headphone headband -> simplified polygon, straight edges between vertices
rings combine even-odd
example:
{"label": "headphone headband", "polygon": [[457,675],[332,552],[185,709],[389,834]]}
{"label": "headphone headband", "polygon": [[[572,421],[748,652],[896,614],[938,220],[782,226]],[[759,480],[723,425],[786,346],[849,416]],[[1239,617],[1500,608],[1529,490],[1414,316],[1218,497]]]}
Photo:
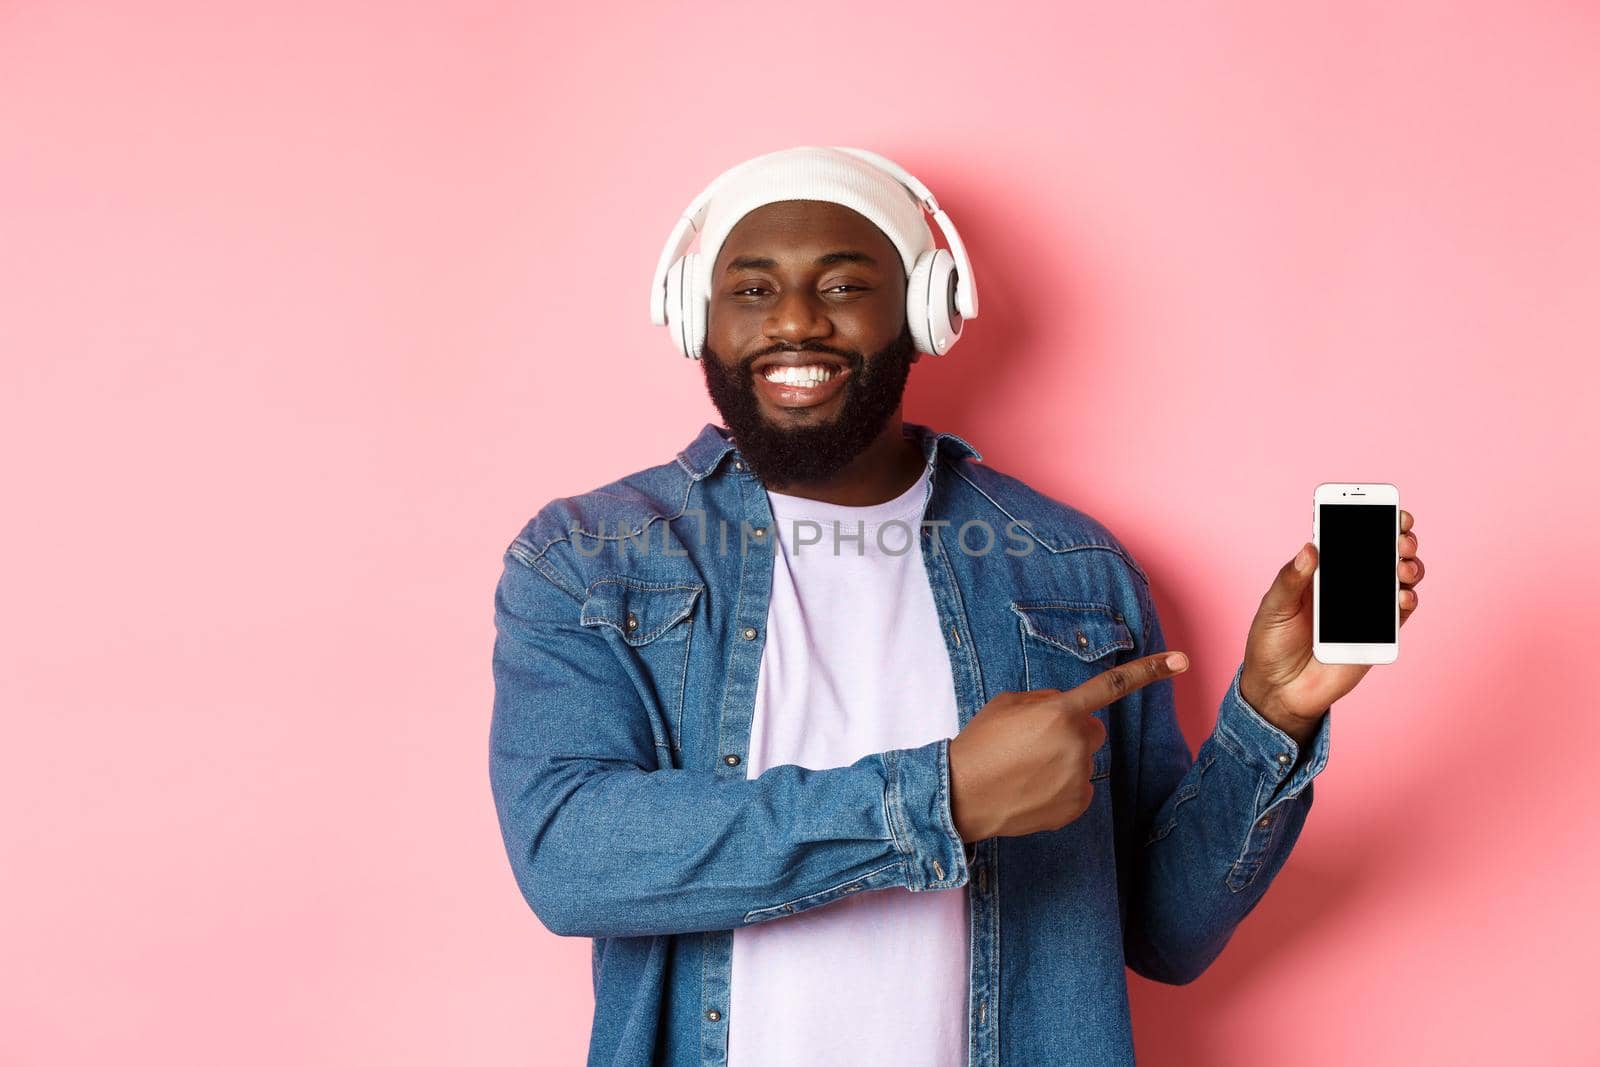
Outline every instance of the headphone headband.
{"label": "headphone headband", "polygon": [[[902,167],[880,154],[863,149],[840,146],[829,146],[861,159],[896,180],[937,224],[944,235],[957,266],[956,308],[964,318],[975,318],[978,313],[978,301],[973,274],[964,244],[952,221],[939,205],[931,190]],[[724,172],[691,200],[675,224],[658,260],[652,283],[650,312],[652,322],[657,325],[667,325],[666,294],[666,278],[671,266],[688,248],[703,227],[707,210],[715,193],[729,177],[739,172],[746,163],[740,163]]]}

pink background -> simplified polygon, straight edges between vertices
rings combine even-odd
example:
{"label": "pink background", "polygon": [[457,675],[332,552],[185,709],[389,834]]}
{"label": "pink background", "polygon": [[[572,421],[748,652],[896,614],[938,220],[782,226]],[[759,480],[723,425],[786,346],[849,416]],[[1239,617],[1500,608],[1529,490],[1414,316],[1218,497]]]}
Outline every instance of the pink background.
{"label": "pink background", "polygon": [[1278,881],[1211,971],[1185,989],[1131,979],[1142,1064],[1594,1063],[1597,866],[1594,534],[1600,220],[1600,11],[1594,4],[1006,5],[642,5],[549,15],[508,4],[139,4],[122,14],[15,1],[0,7],[0,316],[7,501],[0,683],[0,1064],[516,1064],[581,1062],[590,1023],[589,941],[548,935],[519,897],[498,837],[486,774],[493,589],[505,544],[540,504],[671,457],[714,414],[699,376],[644,314],[648,277],[675,214],[710,177],[743,157],[799,142],[867,145],[896,158],[935,188],[972,249],[984,304],[961,347],[914,370],[906,415],[969,436],[988,461],[1105,520],[1150,570],[1170,643],[1195,659],[1177,692],[1191,744],[1207,734],[1261,593],[1310,532],[1310,492],[1319,480],[1393,480],[1416,517],[1428,574],[1397,665],[1376,668],[1335,711],[1332,752],[1305,835]]}

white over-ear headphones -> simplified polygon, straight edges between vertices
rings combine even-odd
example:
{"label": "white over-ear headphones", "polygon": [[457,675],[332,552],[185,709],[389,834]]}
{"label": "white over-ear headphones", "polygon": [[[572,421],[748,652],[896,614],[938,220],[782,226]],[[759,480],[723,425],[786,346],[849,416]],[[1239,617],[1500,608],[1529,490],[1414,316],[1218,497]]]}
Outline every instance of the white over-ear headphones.
{"label": "white over-ear headphones", "polygon": [[[906,316],[917,351],[932,355],[944,355],[960,338],[964,321],[978,316],[978,300],[972,269],[963,243],[954,225],[927,186],[885,156],[864,149],[831,146],[868,162],[893,177],[938,225],[949,245],[949,250],[937,248],[920,253],[907,279]],[[684,252],[704,225],[708,205],[728,172],[723,173],[691,201],[673,229],[659,259],[652,284],[650,317],[655,324],[668,326],[674,344],[683,355],[696,359],[703,357],[710,299],[699,280],[698,252]]]}

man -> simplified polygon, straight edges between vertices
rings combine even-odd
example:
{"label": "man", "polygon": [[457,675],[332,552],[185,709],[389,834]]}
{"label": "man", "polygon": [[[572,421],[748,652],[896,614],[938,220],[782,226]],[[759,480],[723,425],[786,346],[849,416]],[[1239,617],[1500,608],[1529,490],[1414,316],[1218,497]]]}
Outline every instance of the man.
{"label": "man", "polygon": [[[845,151],[807,146],[750,160],[713,187],[698,254],[676,274],[680,349],[697,356],[724,426],[706,425],[674,459],[544,507],[509,544],[497,592],[490,778],[512,867],[529,906],[553,933],[594,938],[590,1065],[1109,1064],[1134,1062],[1124,966],[1158,982],[1189,983],[1207,967],[1266,890],[1297,840],[1328,753],[1330,709],[1368,670],[1313,660],[1309,610],[1315,546],[1305,544],[1265,593],[1211,736],[1192,757],[1175,721],[1171,678],[1187,661],[1168,654],[1146,574],[1124,546],[1095,519],[987,466],[968,441],[901,418],[907,372],[956,319],[952,306],[919,299],[935,244],[916,197],[898,178]],[[1402,513],[1401,622],[1415,610],[1422,569],[1410,515]]]}

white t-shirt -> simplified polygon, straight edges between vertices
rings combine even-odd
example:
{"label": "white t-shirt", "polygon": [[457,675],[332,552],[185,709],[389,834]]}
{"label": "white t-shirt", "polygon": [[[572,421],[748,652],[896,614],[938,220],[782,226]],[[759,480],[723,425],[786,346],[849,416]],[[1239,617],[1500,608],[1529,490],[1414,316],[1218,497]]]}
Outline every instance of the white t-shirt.
{"label": "white t-shirt", "polygon": [[[769,491],[776,541],[771,599],[746,768],[751,779],[773,765],[796,764],[815,770],[848,765],[870,752],[919,746],[960,731],[952,673],[921,552],[919,528],[929,477],[927,469],[919,481],[893,500],[864,507],[841,506]],[[921,1067],[965,1067],[968,1052],[969,908],[967,887],[912,893],[901,886],[848,895],[818,908],[733,930],[729,1024],[729,1067],[815,1067],[819,1064],[915,1064]]]}

